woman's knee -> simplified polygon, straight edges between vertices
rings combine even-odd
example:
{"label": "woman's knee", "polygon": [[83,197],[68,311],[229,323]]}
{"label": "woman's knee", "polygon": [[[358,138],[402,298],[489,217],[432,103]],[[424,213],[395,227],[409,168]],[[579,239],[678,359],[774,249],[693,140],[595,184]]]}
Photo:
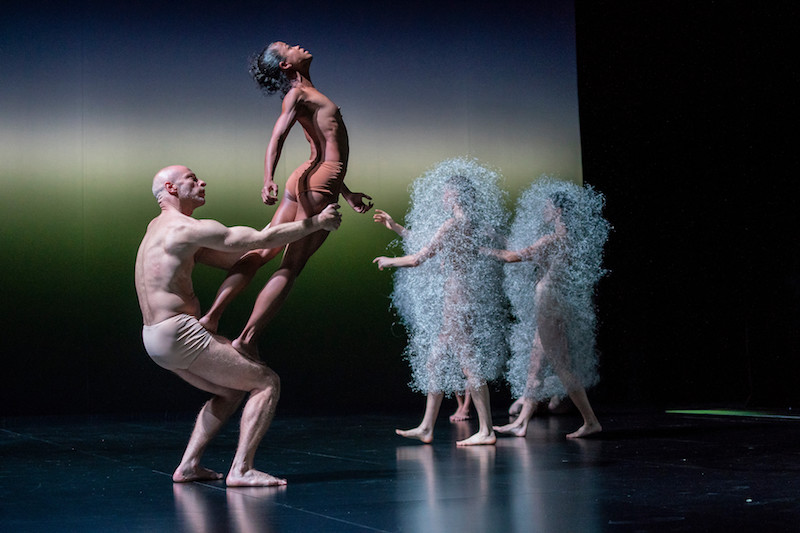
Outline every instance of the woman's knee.
{"label": "woman's knee", "polygon": [[281,250],[278,250],[273,253],[272,249],[259,249],[247,253],[241,257],[234,267],[235,270],[242,273],[250,274],[254,274],[259,268],[265,264]]}

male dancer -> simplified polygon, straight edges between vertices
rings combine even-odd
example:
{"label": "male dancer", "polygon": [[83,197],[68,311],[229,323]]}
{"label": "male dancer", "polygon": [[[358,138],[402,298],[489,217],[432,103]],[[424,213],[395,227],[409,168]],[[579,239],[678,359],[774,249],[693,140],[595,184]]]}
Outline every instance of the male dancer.
{"label": "male dancer", "polygon": [[194,210],[205,203],[205,183],[185,166],[169,166],[158,172],[153,181],[153,191],[162,212],[150,222],[138,251],[135,266],[135,284],[144,322],[143,339],[146,351],[157,364],[173,372],[190,384],[215,395],[202,408],[182,459],[172,477],[175,482],[222,479],[222,474],[201,467],[200,460],[207,445],[240,404],[247,392],[251,393],[242,412],[240,435],[236,453],[226,480],[228,486],[256,486],[285,485],[286,481],[256,470],[253,465],[255,452],[273,417],[279,395],[280,383],[277,374],[260,361],[243,356],[225,338],[210,333],[199,324],[200,306],[192,286],[191,273],[197,262],[228,268],[247,250],[280,246],[315,233],[327,233],[338,228],[341,218],[336,205],[327,206],[320,214],[304,220],[265,228],[260,231],[247,227],[227,227],[214,220],[199,220],[191,216]]}

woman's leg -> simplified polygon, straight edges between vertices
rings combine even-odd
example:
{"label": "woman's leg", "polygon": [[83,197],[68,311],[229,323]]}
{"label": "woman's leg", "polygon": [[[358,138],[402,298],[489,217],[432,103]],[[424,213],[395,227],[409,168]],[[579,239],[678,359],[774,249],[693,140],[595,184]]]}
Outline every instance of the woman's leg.
{"label": "woman's leg", "polygon": [[[275,271],[257,297],[252,313],[246,325],[238,338],[233,341],[233,346],[242,353],[252,357],[258,357],[257,342],[258,337],[265,327],[277,313],[280,308],[285,301],[296,279],[310,258],[323,243],[329,234],[328,230],[320,230],[299,240],[287,245],[280,267]],[[314,192],[306,193],[311,201],[311,212],[307,212],[302,206],[304,202],[298,204],[295,220],[303,220],[321,212],[328,204],[335,200],[328,196]]]}
{"label": "woman's leg", "polygon": [[468,388],[463,394],[457,394],[456,398],[458,406],[456,411],[449,417],[450,422],[464,421],[470,419],[471,394]]}
{"label": "woman's leg", "polygon": [[503,426],[493,426],[494,431],[503,434],[511,435],[519,437],[526,437],[528,424],[537,409],[538,403],[532,399],[524,397],[520,399],[521,408],[519,414],[515,420]]}
{"label": "woman's leg", "polygon": [[478,414],[479,426],[478,432],[467,439],[456,442],[457,446],[491,445],[496,443],[496,437],[492,427],[492,423],[490,401],[488,387],[485,383],[477,387],[471,388],[471,394]]}
{"label": "woman's leg", "polygon": [[589,402],[585,389],[570,369],[568,346],[566,334],[566,324],[560,319],[543,316],[538,321],[538,329],[537,333],[541,339],[544,355],[552,363],[556,373],[567,391],[571,400],[578,409],[583,419],[583,425],[576,431],[567,435],[568,438],[581,438],[602,431],[602,428]]}
{"label": "woman's leg", "polygon": [[517,415],[521,412],[522,407],[524,399],[522,397],[515,400],[511,405],[508,410],[508,414],[512,416]]}
{"label": "woman's leg", "polygon": [[407,430],[396,429],[396,434],[407,438],[419,440],[426,444],[432,442],[433,438],[433,432],[435,424],[439,411],[444,393],[439,392],[437,393],[427,393],[426,406],[422,422],[415,428]]}
{"label": "woman's leg", "polygon": [[[219,321],[224,311],[230,303],[252,280],[259,269],[280,253],[283,247],[253,251],[246,253],[229,271],[227,276],[221,285],[211,307],[205,315],[200,319],[200,323],[209,331],[216,333],[218,328]],[[273,217],[270,224],[275,225],[295,220],[297,211],[297,202],[287,190]]]}

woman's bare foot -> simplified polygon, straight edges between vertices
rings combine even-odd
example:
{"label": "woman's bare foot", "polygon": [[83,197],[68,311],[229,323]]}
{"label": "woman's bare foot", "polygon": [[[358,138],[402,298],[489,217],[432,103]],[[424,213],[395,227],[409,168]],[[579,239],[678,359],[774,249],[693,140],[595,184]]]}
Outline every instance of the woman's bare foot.
{"label": "woman's bare foot", "polygon": [[595,434],[601,432],[602,428],[599,422],[593,422],[591,423],[587,423],[582,426],[576,431],[567,435],[567,438],[573,439],[574,438],[580,438]]}
{"label": "woman's bare foot", "polygon": [[209,318],[209,316],[205,315],[198,320],[200,324],[203,328],[212,333],[216,334],[218,329],[218,320]]}
{"label": "woman's bare foot", "polygon": [[226,479],[226,485],[229,487],[254,487],[277,486],[282,486],[288,484],[285,479],[278,478],[263,472],[253,469],[241,473],[235,473],[231,470]]}
{"label": "woman's bare foot", "polygon": [[245,357],[253,361],[259,362],[261,361],[257,345],[246,345],[237,338],[232,341],[231,343],[234,349],[235,349],[241,354]]}
{"label": "woman's bare foot", "polygon": [[223,478],[223,474],[214,471],[206,468],[197,466],[197,467],[184,466],[180,465],[174,472],[172,478],[175,483],[183,483],[197,481],[205,481],[218,480]]}
{"label": "woman's bare foot", "polygon": [[488,435],[477,433],[466,439],[461,441],[457,441],[456,444],[458,446],[465,446],[488,445],[494,445],[496,442],[496,437],[494,431],[491,431]]}
{"label": "woman's bare foot", "polygon": [[517,422],[513,422],[503,426],[493,426],[493,430],[499,433],[508,435],[512,435],[518,437],[525,437],[527,430],[527,426]]}
{"label": "woman's bare foot", "polygon": [[405,430],[396,429],[396,434],[403,437],[411,439],[415,439],[427,444],[432,442],[433,438],[433,429],[423,429],[422,427],[418,427],[413,429]]}

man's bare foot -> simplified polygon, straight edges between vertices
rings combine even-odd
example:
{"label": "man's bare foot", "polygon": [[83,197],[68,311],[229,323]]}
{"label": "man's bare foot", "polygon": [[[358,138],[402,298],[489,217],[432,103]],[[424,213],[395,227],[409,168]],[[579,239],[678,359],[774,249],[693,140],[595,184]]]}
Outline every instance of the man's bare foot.
{"label": "man's bare foot", "polygon": [[456,412],[449,417],[450,422],[455,422],[468,420],[470,419],[469,410],[462,410],[460,407]]}
{"label": "man's bare foot", "polygon": [[466,446],[489,445],[494,445],[497,441],[494,430],[487,435],[477,433],[466,439],[461,441],[457,441],[456,444],[458,446]]}
{"label": "man's bare foot", "polygon": [[396,434],[406,438],[419,440],[424,443],[428,444],[432,442],[433,438],[433,429],[425,429],[418,427],[413,429],[405,430],[396,429]]}
{"label": "man's bare foot", "polygon": [[232,346],[242,355],[250,360],[259,362],[261,361],[257,345],[246,345],[237,338],[232,341]]}
{"label": "man's bare foot", "polygon": [[527,426],[513,422],[503,426],[493,426],[493,430],[499,433],[508,435],[512,435],[518,437],[526,437]]}
{"label": "man's bare foot", "polygon": [[513,416],[518,415],[521,411],[523,403],[523,398],[518,398],[520,399],[515,400],[509,408],[508,413]]}
{"label": "man's bare foot", "polygon": [[203,328],[212,333],[216,334],[218,329],[218,320],[213,319],[209,318],[209,315],[205,315],[198,320],[200,324]]}
{"label": "man's bare foot", "polygon": [[567,435],[567,438],[573,439],[574,438],[580,438],[595,434],[601,432],[602,428],[599,422],[592,422],[594,423],[589,423],[582,426],[576,431]]}
{"label": "man's bare foot", "polygon": [[228,487],[254,487],[277,486],[282,486],[288,484],[285,479],[278,478],[263,472],[253,469],[241,473],[229,472],[225,482]]}
{"label": "man's bare foot", "polygon": [[223,478],[223,474],[214,471],[203,467],[189,467],[179,466],[173,474],[172,478],[175,483],[183,483],[197,481],[203,481],[218,480]]}

